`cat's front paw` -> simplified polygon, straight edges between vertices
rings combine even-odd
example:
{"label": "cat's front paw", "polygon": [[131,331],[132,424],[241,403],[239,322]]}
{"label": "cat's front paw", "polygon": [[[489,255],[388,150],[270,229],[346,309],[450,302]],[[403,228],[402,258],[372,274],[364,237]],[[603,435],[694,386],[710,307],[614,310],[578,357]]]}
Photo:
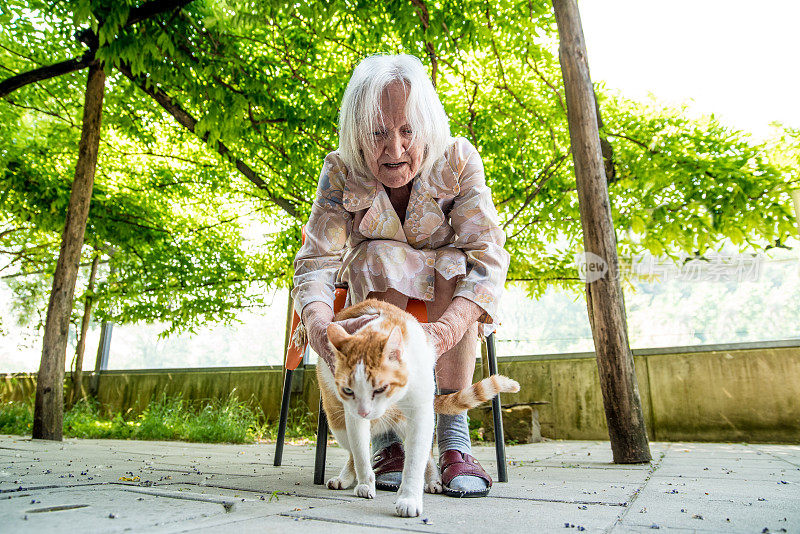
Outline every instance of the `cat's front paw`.
{"label": "cat's front paw", "polygon": [[355,487],[354,494],[359,497],[370,499],[374,498],[376,494],[376,491],[374,483],[372,484],[359,484]]}
{"label": "cat's front paw", "polygon": [[411,497],[401,497],[396,502],[396,512],[399,517],[416,517],[420,515],[423,510],[422,498],[421,496],[417,498]]}
{"label": "cat's front paw", "polygon": [[424,491],[427,493],[438,494],[443,492],[443,485],[440,477],[437,476],[435,479],[427,480],[424,486]]}
{"label": "cat's front paw", "polygon": [[344,479],[340,476],[329,479],[326,484],[329,489],[336,490],[341,490],[346,489],[352,485],[353,480],[348,480]]}

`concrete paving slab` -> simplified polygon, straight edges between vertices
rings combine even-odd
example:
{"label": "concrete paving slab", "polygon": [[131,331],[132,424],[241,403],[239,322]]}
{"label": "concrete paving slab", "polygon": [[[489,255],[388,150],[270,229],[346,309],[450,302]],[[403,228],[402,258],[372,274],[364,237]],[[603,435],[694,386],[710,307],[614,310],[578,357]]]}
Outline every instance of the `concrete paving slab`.
{"label": "concrete paving slab", "polygon": [[86,532],[114,532],[133,529],[150,532],[169,532],[185,530],[186,521],[195,526],[224,524],[231,521],[305,510],[336,504],[331,501],[286,495],[274,495],[213,488],[202,488],[191,484],[175,485],[168,487],[142,487],[130,485],[105,484],[90,486],[53,488],[31,492],[21,492],[16,496],[0,499],[0,522],[3,526],[3,532],[65,532],[65,521],[69,523],[78,517],[81,523],[87,523]]}
{"label": "concrete paving slab", "polygon": [[698,478],[732,479],[744,481],[757,480],[779,482],[783,481],[791,484],[800,485],[800,469],[783,463],[771,462],[764,462],[756,465],[744,465],[732,463],[726,463],[716,466],[703,463],[683,466],[679,463],[671,463],[660,468],[654,476],[669,477]]}
{"label": "concrete paving slab", "polygon": [[766,528],[771,532],[780,532],[781,527],[787,532],[800,532],[800,496],[798,492],[764,483],[749,483],[744,485],[732,480],[721,485],[719,481],[701,480],[686,483],[681,479],[668,479],[657,481],[653,480],[638,496],[629,508],[616,532],[623,532],[625,527],[635,526],[650,528],[654,525],[665,528],[687,529],[701,531],[732,532],[761,532]]}
{"label": "concrete paving slab", "polygon": [[[510,497],[569,503],[623,505],[636,493],[647,478],[647,473],[638,474],[626,471],[604,473],[606,480],[597,480],[596,470],[574,470],[558,468],[531,467],[512,470],[509,483],[499,483],[494,485],[491,495],[498,497]],[[623,480],[627,475],[628,481]]]}
{"label": "concrete paving slab", "polygon": [[118,486],[93,486],[76,488],[56,488],[38,491],[29,497],[0,501],[0,521],[4,532],[27,532],[52,533],[67,532],[80,525],[81,531],[87,533],[120,532],[130,529],[148,530],[169,523],[182,523],[210,515],[222,515],[226,513],[223,503],[210,501],[182,500],[176,506],[175,499],[163,498],[135,493]]}
{"label": "concrete paving slab", "polygon": [[637,502],[648,495],[658,496],[659,501],[666,505],[671,504],[681,505],[687,501],[692,503],[713,502],[728,502],[743,506],[753,506],[768,502],[774,505],[788,506],[797,504],[798,490],[797,486],[778,484],[761,481],[750,481],[744,484],[738,481],[709,479],[662,478],[654,476],[649,482],[646,489],[642,491]]}
{"label": "concrete paving slab", "polygon": [[534,464],[510,469],[509,480],[514,483],[519,477],[524,478],[529,475],[534,479],[541,478],[548,480],[563,481],[586,482],[591,481],[600,483],[625,484],[645,483],[651,475],[651,470],[639,470],[617,469],[610,468],[606,469],[586,469],[578,467],[548,466],[538,466]]}
{"label": "concrete paving slab", "polygon": [[360,500],[334,507],[326,507],[308,511],[291,512],[288,516],[324,520],[334,525],[346,517],[348,522],[362,526],[383,527],[422,532],[451,533],[478,532],[539,532],[564,531],[566,524],[590,532],[601,532],[615,522],[619,512],[619,506],[585,505],[488,497],[477,502],[473,499],[455,499],[440,495],[426,495],[424,501],[425,510],[421,516],[416,518],[399,518],[394,513],[395,495],[381,492],[374,500]]}
{"label": "concrete paving slab", "polygon": [[0,492],[15,487],[33,487],[51,484],[70,486],[84,484],[127,482],[157,483],[166,480],[198,483],[203,481],[206,475],[186,470],[154,469],[152,465],[141,463],[116,462],[112,459],[103,458],[104,463],[99,464],[78,460],[41,460],[27,464],[19,464],[12,470],[0,460]]}
{"label": "concrete paving slab", "polygon": [[349,490],[330,490],[324,485],[313,485],[313,470],[290,467],[283,467],[266,476],[246,477],[233,476],[206,480],[201,485],[207,487],[233,489],[270,494],[274,492],[294,496],[308,497],[347,502],[359,499]]}

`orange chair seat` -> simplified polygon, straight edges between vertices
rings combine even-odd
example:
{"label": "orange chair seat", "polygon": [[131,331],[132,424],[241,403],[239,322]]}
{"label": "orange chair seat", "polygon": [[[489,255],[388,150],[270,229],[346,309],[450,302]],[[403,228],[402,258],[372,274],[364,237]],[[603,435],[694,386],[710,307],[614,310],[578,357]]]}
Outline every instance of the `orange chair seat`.
{"label": "orange chair seat", "polygon": [[[300,318],[296,311],[294,311],[292,321],[289,345],[287,349],[285,363],[285,368],[289,370],[295,370],[303,360],[306,346],[298,347],[291,341],[293,339],[295,330],[300,322]],[[424,323],[428,322],[427,309],[424,301],[416,299],[409,299],[407,304],[406,311],[416,318],[419,322]],[[347,288],[336,288],[335,292],[334,307],[334,313],[337,313],[344,308],[346,300],[347,292]]]}

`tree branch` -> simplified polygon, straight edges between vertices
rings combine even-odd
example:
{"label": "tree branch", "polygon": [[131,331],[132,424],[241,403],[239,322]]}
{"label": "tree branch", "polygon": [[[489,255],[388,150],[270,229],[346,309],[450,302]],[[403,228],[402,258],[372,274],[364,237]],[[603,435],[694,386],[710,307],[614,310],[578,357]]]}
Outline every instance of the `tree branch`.
{"label": "tree branch", "polygon": [[[90,65],[94,60],[97,38],[92,30],[86,28],[76,37],[82,42],[90,45],[90,49],[81,57],[68,60],[42,67],[10,77],[0,82],[0,99],[17,89],[29,84],[45,80],[82,69]],[[159,14],[163,12],[181,8],[194,0],[153,0],[130,10],[128,18],[122,27],[127,27]]]}
{"label": "tree branch", "polygon": [[[134,76],[128,64],[121,63],[118,68],[122,73],[147,94],[153,98],[159,105],[174,117],[177,122],[185,128],[199,137],[204,142],[208,142],[208,133],[202,136],[198,135],[195,131],[197,120],[162,90],[154,86],[148,86],[143,78]],[[222,156],[235,165],[236,169],[258,188],[266,192],[269,199],[293,218],[299,218],[299,214],[293,204],[273,193],[266,182],[250,167],[244,162],[234,156],[223,142],[218,141],[213,148]]]}
{"label": "tree branch", "polygon": [[568,153],[556,158],[555,157],[542,172],[537,184],[534,180],[526,187],[525,191],[527,192],[532,184],[536,183],[536,187],[533,192],[529,193],[523,203],[518,209],[503,225],[503,230],[523,212],[545,185],[555,174],[558,169],[566,159],[569,154]]}
{"label": "tree branch", "polygon": [[76,126],[69,117],[63,117],[57,113],[32,106],[26,106],[15,102],[11,100],[8,100],[7,103],[12,106],[22,109],[39,112],[45,115],[50,116],[64,122],[74,128],[77,127]]}
{"label": "tree branch", "polygon": [[29,84],[45,80],[82,69],[90,65],[94,60],[94,52],[88,51],[80,58],[72,59],[51,65],[46,66],[13,76],[0,82],[0,98],[4,97],[15,90]]}
{"label": "tree branch", "polygon": [[[430,16],[426,5],[423,0],[411,0],[411,2],[415,7],[423,27],[423,33],[427,31],[430,25]],[[431,77],[434,88],[436,87],[436,82],[438,67],[437,55],[434,47],[431,42],[426,40],[425,44],[427,53],[431,61],[432,69]]]}

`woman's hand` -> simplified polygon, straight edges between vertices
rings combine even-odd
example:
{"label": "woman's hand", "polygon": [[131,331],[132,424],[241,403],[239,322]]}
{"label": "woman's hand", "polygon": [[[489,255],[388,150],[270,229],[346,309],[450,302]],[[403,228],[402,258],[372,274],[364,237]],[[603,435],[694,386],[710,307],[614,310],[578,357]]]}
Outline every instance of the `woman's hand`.
{"label": "woman's hand", "polygon": [[447,326],[439,322],[435,322],[431,323],[421,323],[421,327],[427,336],[428,340],[434,348],[437,358],[449,350],[450,346],[447,340],[454,336],[446,334]]}
{"label": "woman's hand", "polygon": [[474,324],[483,312],[477,304],[463,297],[455,297],[437,322],[429,323],[421,323],[422,327],[435,349],[437,358],[455,346],[461,339],[469,327]]}
{"label": "woman's hand", "polygon": [[[335,358],[330,348],[327,335],[327,326],[332,323],[333,312],[327,304],[320,302],[314,302],[303,308],[303,323],[306,329],[310,346],[328,366],[333,373],[335,369]],[[335,322],[342,327],[351,334],[379,316],[374,314]]]}

